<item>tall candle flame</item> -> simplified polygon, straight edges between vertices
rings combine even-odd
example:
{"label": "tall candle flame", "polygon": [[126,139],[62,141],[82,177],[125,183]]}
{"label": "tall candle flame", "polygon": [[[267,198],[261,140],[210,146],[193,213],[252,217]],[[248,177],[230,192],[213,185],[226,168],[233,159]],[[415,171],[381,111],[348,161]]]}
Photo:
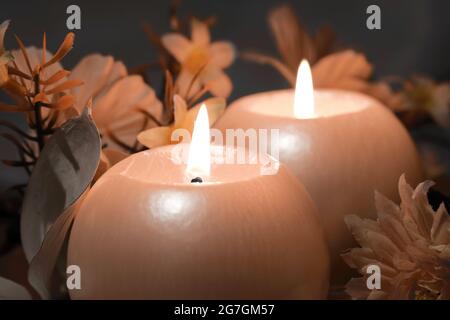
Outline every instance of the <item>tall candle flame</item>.
{"label": "tall candle flame", "polygon": [[303,59],[298,69],[296,85],[294,97],[294,114],[296,118],[309,118],[313,117],[315,113],[314,96],[314,91],[313,86],[312,75],[309,63],[304,59]]}
{"label": "tall candle flame", "polygon": [[198,112],[194,125],[191,143],[190,145],[187,166],[187,174],[193,177],[205,178],[209,176],[211,167],[210,133],[208,113],[205,105],[202,104]]}

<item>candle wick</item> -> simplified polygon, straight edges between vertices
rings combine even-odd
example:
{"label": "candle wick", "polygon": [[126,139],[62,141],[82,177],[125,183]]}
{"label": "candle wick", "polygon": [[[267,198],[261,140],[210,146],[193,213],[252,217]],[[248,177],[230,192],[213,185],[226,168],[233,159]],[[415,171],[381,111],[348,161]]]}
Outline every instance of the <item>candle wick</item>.
{"label": "candle wick", "polygon": [[203,181],[204,180],[200,177],[196,177],[192,179],[191,182],[192,183],[202,183]]}

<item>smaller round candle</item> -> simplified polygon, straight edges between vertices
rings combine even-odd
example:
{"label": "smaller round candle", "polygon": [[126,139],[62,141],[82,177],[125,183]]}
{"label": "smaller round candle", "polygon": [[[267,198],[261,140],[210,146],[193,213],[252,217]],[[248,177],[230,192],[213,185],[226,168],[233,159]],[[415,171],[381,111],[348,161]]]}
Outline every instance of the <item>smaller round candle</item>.
{"label": "smaller round candle", "polygon": [[190,148],[187,144],[167,146],[135,154],[117,164],[99,179],[87,196],[76,216],[69,242],[68,263],[78,265],[82,271],[81,290],[73,290],[69,293],[73,299],[326,299],[329,279],[329,260],[326,242],[314,204],[301,184],[282,164],[274,175],[261,175],[261,164],[220,164],[211,162],[211,153],[217,158],[228,152],[237,152],[220,146],[209,146],[208,124],[199,125],[199,119],[206,116],[202,106],[196,122],[187,166],[173,161],[174,148]]}
{"label": "smaller round candle", "polygon": [[256,94],[242,98],[234,102],[214,127],[224,130],[229,129],[280,129],[278,145],[280,161],[288,166],[304,185],[319,209],[322,218],[330,249],[332,266],[332,278],[334,283],[344,283],[348,278],[348,268],[339,256],[344,250],[354,246],[354,241],[344,222],[344,216],[354,214],[365,217],[375,217],[374,194],[376,189],[391,199],[398,199],[397,184],[400,175],[405,173],[410,182],[419,183],[423,177],[419,157],[413,142],[405,129],[392,113],[378,101],[368,96],[354,92],[338,90],[314,90],[309,66],[305,60],[299,67],[296,90],[281,90]]}

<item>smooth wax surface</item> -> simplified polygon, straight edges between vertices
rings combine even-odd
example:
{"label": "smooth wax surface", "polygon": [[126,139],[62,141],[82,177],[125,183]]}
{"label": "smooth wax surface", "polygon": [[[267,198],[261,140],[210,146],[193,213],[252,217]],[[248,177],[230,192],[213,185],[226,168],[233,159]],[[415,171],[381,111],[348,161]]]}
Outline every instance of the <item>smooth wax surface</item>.
{"label": "smooth wax surface", "polygon": [[184,167],[168,161],[170,146],[138,153],[122,161],[102,176],[89,193],[75,220],[69,242],[68,263],[79,265],[82,273],[82,289],[70,291],[72,299],[81,299],[321,299],[326,297],[329,279],[329,258],[325,239],[316,210],[309,196],[297,179],[282,165],[275,175],[263,176],[259,174],[259,165],[213,165],[211,172],[214,181],[198,184],[184,183]]}
{"label": "smooth wax surface", "polygon": [[315,202],[321,215],[327,236],[332,258],[332,277],[334,283],[344,283],[348,278],[348,269],[343,263],[339,255],[342,251],[355,245],[354,241],[343,220],[345,215],[354,214],[365,217],[375,217],[374,191],[378,190],[392,200],[398,200],[397,183],[401,174],[405,172],[407,178],[413,185],[422,179],[423,175],[417,151],[407,131],[389,110],[374,99],[364,95],[351,92],[332,90],[315,91],[316,116],[309,119],[296,119],[293,112],[294,90],[281,90],[252,95],[240,99],[233,103],[215,126],[222,130],[229,128],[267,128],[280,129],[279,149],[281,162],[287,165],[305,186]]}

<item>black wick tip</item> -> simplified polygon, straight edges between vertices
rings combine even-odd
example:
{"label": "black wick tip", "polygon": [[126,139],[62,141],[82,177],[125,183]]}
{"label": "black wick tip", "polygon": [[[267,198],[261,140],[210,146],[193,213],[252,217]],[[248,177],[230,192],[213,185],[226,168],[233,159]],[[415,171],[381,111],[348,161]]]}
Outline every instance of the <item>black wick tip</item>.
{"label": "black wick tip", "polygon": [[192,179],[191,182],[192,183],[202,183],[203,181],[201,177],[196,177]]}

